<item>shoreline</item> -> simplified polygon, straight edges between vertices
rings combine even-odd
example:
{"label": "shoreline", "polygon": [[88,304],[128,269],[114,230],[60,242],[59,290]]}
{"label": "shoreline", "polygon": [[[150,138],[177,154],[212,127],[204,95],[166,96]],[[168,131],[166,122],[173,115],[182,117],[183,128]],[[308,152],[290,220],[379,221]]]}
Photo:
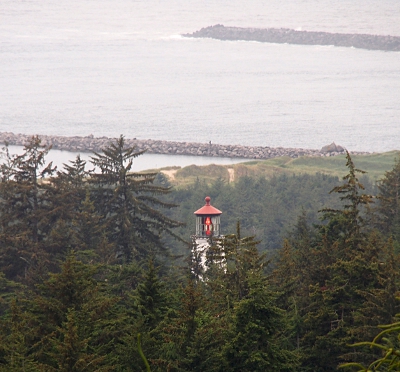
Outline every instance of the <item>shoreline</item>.
{"label": "shoreline", "polygon": [[[320,150],[313,149],[273,147],[230,145],[224,145],[208,143],[162,141],[149,139],[144,140],[124,138],[126,145],[130,147],[135,146],[138,151],[146,150],[146,153],[153,154],[198,156],[251,159],[267,159],[284,156],[295,158],[302,156],[334,156],[343,154],[344,149],[338,146],[333,143],[324,147]],[[76,136],[72,137],[39,135],[42,141],[42,145],[47,146],[51,145],[53,149],[72,152],[77,152],[88,153],[99,152],[117,138],[99,137],[95,137],[91,135],[83,137]],[[0,143],[19,146],[24,146],[32,135],[19,134],[15,134],[11,132],[0,132]],[[367,152],[350,152],[355,155],[370,154]]]}
{"label": "shoreline", "polygon": [[387,35],[355,34],[335,33],[312,31],[300,31],[284,28],[254,28],[226,27],[217,23],[217,25],[206,27],[192,33],[183,34],[182,37],[195,38],[209,38],[221,40],[229,40],[234,41],[239,40],[254,41],[283,44],[314,45],[331,45],[341,47],[350,47],[371,50],[394,51],[400,51],[400,37]]}

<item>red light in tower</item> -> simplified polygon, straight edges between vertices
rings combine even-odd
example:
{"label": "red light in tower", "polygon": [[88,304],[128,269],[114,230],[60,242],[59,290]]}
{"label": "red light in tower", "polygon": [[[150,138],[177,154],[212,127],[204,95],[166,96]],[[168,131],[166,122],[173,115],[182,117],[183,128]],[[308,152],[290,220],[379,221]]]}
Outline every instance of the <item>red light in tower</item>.
{"label": "red light in tower", "polygon": [[210,217],[206,217],[205,223],[206,227],[206,234],[209,235],[211,234],[212,227],[212,223]]}

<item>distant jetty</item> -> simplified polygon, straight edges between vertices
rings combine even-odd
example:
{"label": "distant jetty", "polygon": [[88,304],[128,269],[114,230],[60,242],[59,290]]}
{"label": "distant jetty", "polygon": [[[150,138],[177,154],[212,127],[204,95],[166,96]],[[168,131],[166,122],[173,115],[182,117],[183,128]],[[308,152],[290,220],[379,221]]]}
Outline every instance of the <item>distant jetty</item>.
{"label": "distant jetty", "polygon": [[363,34],[356,34],[334,33],[311,31],[300,31],[284,28],[250,28],[228,27],[218,24],[219,25],[210,26],[189,34],[183,34],[184,37],[197,38],[211,38],[221,40],[237,40],[254,41],[283,44],[281,43],[307,45],[330,45],[342,47],[351,47],[371,50],[394,51],[400,51],[400,36],[390,36]]}
{"label": "distant jetty", "polygon": [[[131,139],[125,138],[126,146],[134,146],[139,151],[146,150],[147,153],[154,154],[177,155],[200,156],[233,158],[254,159],[265,159],[284,156],[295,158],[302,156],[333,156],[342,154],[344,149],[334,143],[326,146],[319,150],[296,148],[287,148],[279,147],[275,148],[264,146],[221,145],[209,143],[177,142],[154,140],[146,139],[148,140]],[[76,137],[53,136],[39,135],[44,146],[52,146],[53,149],[82,153],[87,152],[100,152],[112,142],[115,138],[87,136],[83,137],[74,136]],[[16,134],[8,132],[0,132],[0,143],[12,145],[23,146],[28,142],[32,135],[20,134]],[[368,154],[365,152],[352,152],[352,154]]]}

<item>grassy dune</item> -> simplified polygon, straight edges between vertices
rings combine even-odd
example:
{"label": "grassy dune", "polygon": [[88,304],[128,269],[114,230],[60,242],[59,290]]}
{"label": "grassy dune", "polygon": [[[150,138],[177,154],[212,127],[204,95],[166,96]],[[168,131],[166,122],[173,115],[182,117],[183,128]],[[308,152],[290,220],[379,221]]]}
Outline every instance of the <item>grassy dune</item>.
{"label": "grassy dune", "polygon": [[[302,157],[294,159],[287,157],[283,157],[257,161],[252,161],[231,165],[217,165],[213,164],[205,166],[199,166],[193,165],[181,168],[177,167],[160,169],[169,179],[172,184],[177,187],[182,187],[200,180],[210,183],[217,179],[221,179],[227,182],[233,182],[242,176],[257,177],[263,176],[269,178],[275,175],[286,174],[302,174],[306,173],[310,174],[321,173],[342,177],[346,174],[346,160],[344,155],[332,157]],[[376,181],[380,179],[384,176],[385,172],[393,168],[395,159],[400,157],[400,151],[391,151],[391,152],[371,154],[367,155],[354,155],[352,158],[357,168],[366,171],[371,180]]]}

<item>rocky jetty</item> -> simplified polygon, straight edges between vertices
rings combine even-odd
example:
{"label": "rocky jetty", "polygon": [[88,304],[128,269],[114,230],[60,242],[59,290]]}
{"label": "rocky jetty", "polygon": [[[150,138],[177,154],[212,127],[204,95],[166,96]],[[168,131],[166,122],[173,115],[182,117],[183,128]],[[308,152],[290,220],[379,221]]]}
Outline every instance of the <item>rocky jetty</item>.
{"label": "rocky jetty", "polygon": [[[136,139],[126,139],[127,146],[135,146],[138,151],[146,150],[148,153],[172,155],[184,155],[235,158],[252,159],[265,159],[283,156],[294,158],[301,156],[335,156],[343,153],[344,149],[334,144],[324,146],[321,150],[317,150],[297,148],[285,148],[279,147],[275,148],[264,146],[221,145],[208,143],[176,142],[153,140],[141,140]],[[40,135],[43,145],[47,146],[51,145],[53,149],[62,150],[72,152],[99,152],[113,141],[115,138],[87,136],[85,137],[74,137],[52,136]],[[16,134],[8,132],[2,132],[0,135],[0,143],[5,144],[22,146],[26,144],[32,135]],[[366,154],[363,152],[351,152],[354,154]]]}
{"label": "rocky jetty", "polygon": [[210,26],[189,34],[183,34],[184,37],[199,38],[210,38],[222,40],[240,40],[276,43],[298,44],[305,45],[331,45],[343,47],[351,47],[372,50],[395,51],[400,51],[400,36],[390,36],[362,34],[354,34],[334,33],[311,31],[300,31],[284,28],[250,28],[228,27],[218,24],[219,25]]}

